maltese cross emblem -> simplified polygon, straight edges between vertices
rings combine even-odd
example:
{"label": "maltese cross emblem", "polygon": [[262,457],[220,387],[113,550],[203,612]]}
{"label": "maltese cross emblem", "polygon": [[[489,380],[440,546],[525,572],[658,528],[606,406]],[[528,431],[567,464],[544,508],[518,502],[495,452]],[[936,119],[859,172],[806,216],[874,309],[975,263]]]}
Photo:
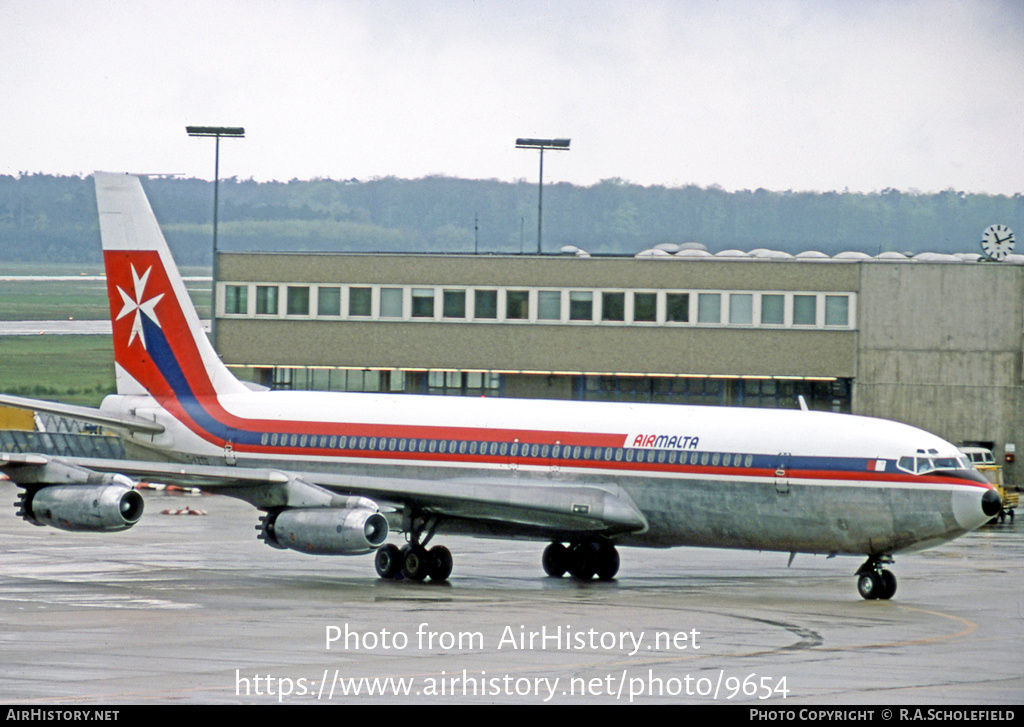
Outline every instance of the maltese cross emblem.
{"label": "maltese cross emblem", "polygon": [[132,323],[128,346],[132,345],[137,336],[145,349],[147,347],[142,327],[141,315],[144,314],[158,326],[161,326],[155,311],[155,307],[165,295],[162,293],[145,299],[145,290],[148,279],[152,270],[152,265],[140,278],[133,264],[131,270],[134,287],[134,295],[130,294],[118,285],[117,289],[122,298],[123,306],[115,320],[120,320],[126,316],[134,313],[135,317]]}

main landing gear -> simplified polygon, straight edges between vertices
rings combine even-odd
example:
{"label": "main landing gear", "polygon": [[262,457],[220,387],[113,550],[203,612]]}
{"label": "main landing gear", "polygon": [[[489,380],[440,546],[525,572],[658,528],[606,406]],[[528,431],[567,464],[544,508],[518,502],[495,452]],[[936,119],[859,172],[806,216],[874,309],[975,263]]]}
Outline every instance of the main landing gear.
{"label": "main landing gear", "polygon": [[[413,532],[410,537],[410,542],[401,548],[390,543],[378,548],[375,557],[375,568],[381,578],[391,580],[403,579],[422,581],[429,577],[433,581],[446,581],[453,569],[453,557],[448,548],[438,545],[428,550],[426,546],[434,532],[432,527],[427,538],[420,542],[421,529]],[[613,580],[618,571],[620,562],[618,551],[612,543],[604,539],[592,539],[571,543],[567,546],[558,542],[550,544],[544,551],[542,564],[547,575],[558,578],[568,573],[579,581],[589,581],[596,577],[601,580]]]}
{"label": "main landing gear", "polygon": [[890,600],[896,592],[897,584],[895,576],[888,570],[883,568],[883,564],[891,564],[894,560],[889,556],[869,558],[857,571],[857,587],[861,596],[868,600]]}
{"label": "main landing gear", "polygon": [[618,572],[620,561],[618,551],[611,542],[601,537],[572,543],[567,546],[559,542],[551,543],[543,553],[542,564],[547,575],[560,578],[567,572],[579,581],[589,581],[596,576],[601,580],[612,580]]}
{"label": "main landing gear", "polygon": [[[439,545],[426,549],[440,520],[433,518],[429,519],[419,519],[408,531],[409,542],[401,548],[393,544],[386,544],[378,549],[375,556],[375,568],[380,578],[392,580],[402,578],[414,581],[423,581],[428,577],[433,581],[446,581],[453,570],[453,557],[449,549]],[[422,536],[426,530],[426,537]]]}
{"label": "main landing gear", "polygon": [[410,543],[401,548],[389,543],[378,549],[375,558],[375,567],[379,576],[384,579],[396,579],[400,577],[415,581],[422,581],[429,577],[434,581],[446,581],[450,575],[453,567],[453,557],[448,548],[439,545],[429,549],[419,544]]}

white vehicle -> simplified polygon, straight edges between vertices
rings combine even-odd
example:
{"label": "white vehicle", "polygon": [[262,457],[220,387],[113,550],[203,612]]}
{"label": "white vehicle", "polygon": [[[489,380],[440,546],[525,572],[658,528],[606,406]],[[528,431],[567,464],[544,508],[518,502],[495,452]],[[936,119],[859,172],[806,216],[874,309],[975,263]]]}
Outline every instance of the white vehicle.
{"label": "white vehicle", "polygon": [[[202,330],[138,178],[97,172],[95,179],[113,326],[117,389],[97,410],[2,396],[0,403],[72,415],[121,429],[132,460],[69,459],[33,454],[0,454],[0,467],[22,488],[21,513],[27,521],[71,530],[110,531],[132,527],[144,505],[131,477],[199,487],[245,500],[263,512],[260,537],[270,546],[315,554],[375,554],[377,572],[382,578],[447,579],[452,571],[452,555],[444,546],[426,547],[437,532],[549,541],[542,561],[548,575],[611,579],[619,568],[619,546],[704,546],[867,557],[857,572],[858,590],[864,598],[892,598],[897,580],[885,567],[895,553],[930,547],[976,529],[1001,509],[1000,496],[953,445],[921,430],[889,421],[810,411],[313,392],[255,391],[237,380],[220,361]],[[386,543],[390,520],[406,537],[404,549]]]}
{"label": "white vehicle", "polygon": [[962,447],[958,450],[967,457],[974,466],[995,466],[996,464],[994,456],[991,450],[981,447]]}

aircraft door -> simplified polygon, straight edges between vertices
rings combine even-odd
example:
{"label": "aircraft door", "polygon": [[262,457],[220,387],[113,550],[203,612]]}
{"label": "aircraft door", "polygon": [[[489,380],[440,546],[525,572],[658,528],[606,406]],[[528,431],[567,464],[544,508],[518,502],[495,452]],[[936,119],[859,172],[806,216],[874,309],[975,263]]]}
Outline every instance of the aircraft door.
{"label": "aircraft door", "polygon": [[237,462],[235,454],[235,449],[236,431],[232,429],[233,430],[229,430],[228,437],[224,445],[224,461],[227,466],[235,466]]}
{"label": "aircraft door", "polygon": [[791,457],[791,453],[779,453],[776,460],[775,479],[775,488],[777,493],[782,494],[789,494],[789,470]]}

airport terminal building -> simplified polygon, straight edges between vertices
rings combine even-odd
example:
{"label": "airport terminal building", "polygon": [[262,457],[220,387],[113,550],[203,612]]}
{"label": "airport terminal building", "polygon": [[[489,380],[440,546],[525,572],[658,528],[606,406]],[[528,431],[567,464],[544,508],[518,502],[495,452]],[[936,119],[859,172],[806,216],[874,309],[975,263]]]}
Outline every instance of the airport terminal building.
{"label": "airport terminal building", "polygon": [[228,365],[252,369],[255,382],[281,388],[797,408],[801,395],[809,407],[892,419],[919,426],[954,442],[990,447],[1005,466],[1007,482],[1019,482],[1014,456],[1024,428],[1024,255],[998,263],[980,261],[977,255],[881,255],[804,253],[796,256],[766,250],[722,252],[652,250],[638,256],[409,254],[219,253],[218,261],[216,345]]}

